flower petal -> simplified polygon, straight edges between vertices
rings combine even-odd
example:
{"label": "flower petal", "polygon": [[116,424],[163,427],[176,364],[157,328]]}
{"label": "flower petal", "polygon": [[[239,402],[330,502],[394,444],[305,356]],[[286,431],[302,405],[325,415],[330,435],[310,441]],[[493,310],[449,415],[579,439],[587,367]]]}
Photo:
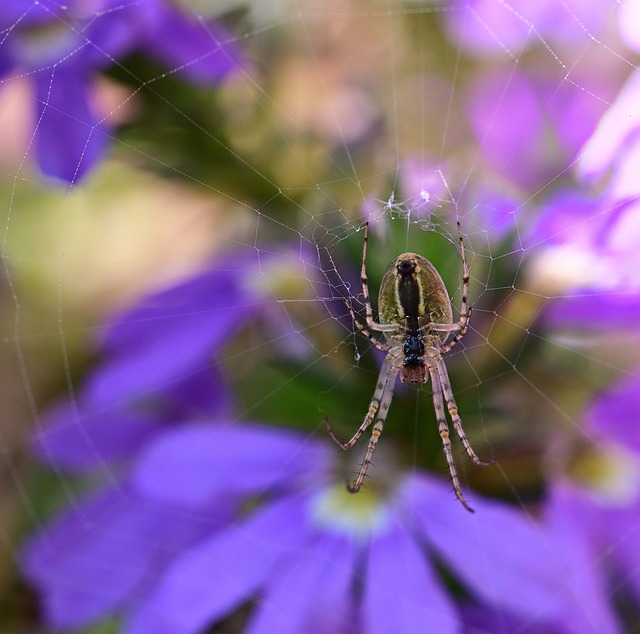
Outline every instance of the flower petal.
{"label": "flower petal", "polygon": [[76,182],[91,169],[105,153],[109,137],[108,130],[104,123],[99,122],[89,105],[90,78],[85,70],[71,63],[57,65],[49,71],[41,71],[35,74],[37,109],[37,156],[39,166],[43,173],[70,183]]}
{"label": "flower petal", "polygon": [[528,616],[516,616],[510,613],[492,606],[469,604],[461,607],[461,613],[464,624],[464,632],[470,634],[511,634],[516,632],[524,634],[567,634],[566,628],[556,623],[551,624],[547,621],[536,621]]}
{"label": "flower petal", "polygon": [[[640,408],[640,372],[624,378],[600,393],[594,400],[587,410],[585,415],[588,432],[596,435],[601,440],[612,440],[625,446],[640,455],[640,426],[636,424],[630,425],[629,421],[633,420]],[[640,296],[637,302],[640,306]]]}
{"label": "flower petal", "polygon": [[181,12],[171,9],[169,4],[160,11],[153,32],[143,47],[166,64],[171,69],[175,69],[193,81],[204,83],[210,83],[219,81],[238,66],[239,52],[229,36],[220,29],[211,24],[199,23]]}
{"label": "flower petal", "polygon": [[430,481],[422,477],[414,477],[404,490],[406,498],[416,515],[421,529],[438,554],[477,596],[488,603],[516,613],[525,613],[536,619],[552,619],[561,616],[569,603],[564,595],[566,590],[564,566],[561,559],[562,545],[554,544],[554,537],[546,528],[506,505],[477,498],[472,501],[477,512],[473,516],[453,501],[449,490],[442,483]]}
{"label": "flower petal", "polygon": [[[45,621],[56,627],[75,628],[105,617],[126,600],[131,600],[155,581],[174,552],[179,552],[201,535],[210,533],[217,524],[213,522],[194,522],[183,514],[177,514],[124,493],[119,487],[88,496],[26,541],[21,554],[21,569],[26,578],[37,588],[42,600]],[[226,511],[215,521],[223,521],[229,516]]]}
{"label": "flower petal", "polygon": [[[564,594],[569,596],[574,606],[569,605],[563,619],[566,631],[576,634],[584,632],[598,632],[598,634],[615,634],[621,631],[615,615],[609,603],[603,575],[599,569],[604,548],[597,548],[591,539],[591,531],[596,532],[599,527],[608,525],[615,526],[615,542],[623,543],[620,537],[624,532],[624,525],[619,521],[608,522],[593,506],[579,496],[572,487],[556,484],[546,505],[546,517],[554,532],[555,547],[561,554],[556,558],[563,571]],[[637,552],[637,544],[635,538],[626,541],[632,546],[632,550]],[[634,525],[638,516],[634,514]],[[614,553],[615,547],[609,550]],[[639,563],[640,557],[635,556]]]}
{"label": "flower petal", "polygon": [[341,535],[329,533],[319,533],[310,545],[299,553],[294,560],[279,568],[270,581],[246,630],[246,634],[270,634],[275,632],[279,634],[318,633],[347,634],[353,631],[354,606],[351,591],[357,552],[351,540]]}
{"label": "flower petal", "polygon": [[443,634],[461,632],[461,626],[451,601],[442,585],[435,577],[426,556],[406,530],[398,528],[384,534],[371,543],[370,548],[363,603],[364,617],[364,631],[373,634],[385,634],[392,631],[401,634],[432,632]]}
{"label": "flower petal", "polygon": [[136,486],[146,495],[180,504],[198,507],[220,492],[244,492],[263,491],[302,475],[322,470],[329,460],[328,447],[302,435],[272,427],[247,424],[238,425],[218,423],[214,426],[191,425],[167,432],[148,446],[141,456],[133,476]]}
{"label": "flower petal", "polygon": [[84,391],[84,397],[97,405],[109,405],[120,400],[170,387],[177,381],[185,380],[194,373],[211,365],[210,358],[246,320],[252,318],[258,297],[241,288],[245,273],[241,263],[239,271],[217,271],[205,273],[161,293],[147,297],[138,307],[118,317],[110,329],[103,344],[104,362],[91,374]]}
{"label": "flower petal", "polygon": [[[615,560],[623,573],[620,577],[629,584],[629,591],[635,594],[636,600],[640,602],[640,576],[638,572],[640,568],[640,551],[637,538],[638,522],[640,515],[640,499],[624,509],[613,509],[606,514],[605,533],[601,538],[601,546],[600,551]],[[603,555],[598,555],[598,559]]]}
{"label": "flower petal", "polygon": [[218,620],[250,597],[270,576],[276,565],[284,558],[296,553],[308,536],[305,526],[305,504],[300,495],[272,503],[243,522],[187,551],[165,574],[157,590],[142,607],[125,629],[126,634],[186,634],[202,631],[207,624]]}
{"label": "flower petal", "polygon": [[155,433],[161,431],[165,425],[193,416],[210,420],[229,413],[230,405],[223,378],[212,367],[174,386],[160,397],[149,396],[141,402],[114,403],[106,407],[95,406],[81,394],[75,404],[62,401],[49,412],[42,426],[33,436],[33,448],[42,461],[73,471],[82,471],[104,465],[107,461],[128,459]]}
{"label": "flower petal", "polygon": [[125,412],[101,411],[81,411],[65,403],[61,403],[48,415],[46,423],[43,428],[35,433],[32,441],[34,451],[42,461],[60,468],[78,472],[104,465],[108,461],[128,456],[132,452],[157,428],[158,422],[156,417]]}

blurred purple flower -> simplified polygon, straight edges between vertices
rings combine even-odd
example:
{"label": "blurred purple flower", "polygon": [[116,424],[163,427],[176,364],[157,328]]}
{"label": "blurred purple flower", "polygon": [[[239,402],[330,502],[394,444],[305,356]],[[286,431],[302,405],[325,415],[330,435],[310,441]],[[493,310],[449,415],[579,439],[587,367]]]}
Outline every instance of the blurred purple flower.
{"label": "blurred purple flower", "polygon": [[621,3],[618,12],[618,25],[623,41],[631,48],[636,51],[640,51],[640,2],[637,0],[628,0],[627,2]]}
{"label": "blurred purple flower", "polygon": [[288,327],[287,338],[291,339],[291,320],[277,300],[283,285],[292,284],[301,297],[300,283],[313,286],[316,275],[308,252],[273,246],[269,253],[235,251],[220,258],[210,269],[166,291],[147,297],[138,307],[112,320],[101,345],[105,362],[92,371],[75,401],[57,404],[34,439],[37,452],[62,480],[62,470],[91,473],[101,483],[97,491],[72,500],[72,505],[28,540],[21,556],[22,573],[41,593],[44,620],[58,627],[77,628],[117,611],[126,612],[146,595],[168,563],[192,543],[215,532],[236,511],[233,498],[222,496],[206,516],[177,511],[165,502],[142,498],[129,483],[129,471],[141,449],[170,426],[199,420],[211,425],[226,417],[232,405],[224,380],[214,368],[230,338],[249,322],[261,320],[265,326],[284,331],[283,317]]}
{"label": "blurred purple flower", "polygon": [[448,593],[428,558],[430,553],[446,564],[477,602],[514,613],[523,619],[558,624],[563,632],[587,632],[578,610],[586,597],[601,620],[602,632],[612,632],[606,600],[593,591],[591,576],[571,576],[566,564],[574,552],[570,535],[557,535],[506,505],[475,498],[476,513],[473,517],[452,502],[450,491],[442,482],[417,474],[402,478],[386,492],[372,486],[356,497],[346,492],[342,482],[334,482],[330,447],[305,436],[254,425],[183,428],[168,432],[145,449],[132,480],[142,495],[206,517],[215,501],[226,495],[234,504],[259,497],[265,501],[257,509],[183,552],[169,566],[153,592],[141,604],[124,631],[131,634],[200,632],[259,594],[260,598],[245,631],[256,632],[459,632],[462,626],[455,601]]}
{"label": "blurred purple flower", "polygon": [[31,77],[35,85],[36,112],[34,134],[37,162],[44,174],[72,183],[82,178],[105,153],[112,133],[107,116],[101,118],[92,106],[92,83],[99,70],[115,64],[133,51],[142,51],[155,58],[190,81],[201,83],[216,83],[238,66],[239,52],[219,28],[210,24],[198,23],[163,0],[99,0],[89,3],[77,0],[62,4],[51,0],[5,0],[0,9],[0,28],[4,34],[0,44],[0,72],[4,77],[3,82],[24,75]]}
{"label": "blurred purple flower", "polygon": [[269,252],[259,253],[252,249],[229,252],[211,264],[209,269],[169,289],[141,300],[138,306],[114,318],[106,328],[99,351],[101,362],[87,376],[78,394],[57,404],[37,430],[34,441],[37,453],[48,463],[74,471],[92,469],[112,460],[125,461],[155,433],[177,420],[210,418],[230,414],[231,401],[225,380],[215,368],[223,350],[233,336],[246,324],[262,320],[265,327],[281,334],[293,354],[304,354],[301,336],[291,336],[292,322],[277,297],[283,286],[292,285],[301,298],[307,293],[320,293],[318,272],[311,252],[273,245]]}
{"label": "blurred purple flower", "polygon": [[[311,288],[325,279],[318,272],[315,252],[272,246],[270,250],[225,254],[211,269],[176,287],[152,297],[111,323],[102,343],[104,362],[91,373],[75,404],[59,409],[37,439],[40,453],[58,468],[93,469],[105,482],[96,493],[71,498],[72,506],[26,541],[20,557],[22,572],[38,593],[47,625],[75,629],[119,613],[129,634],[199,632],[259,596],[247,632],[460,632],[464,624],[456,600],[448,591],[431,559],[443,563],[475,604],[525,623],[543,623],[567,633],[616,631],[605,596],[573,533],[540,523],[501,503],[474,498],[475,517],[457,506],[446,484],[418,473],[387,477],[383,488],[373,484],[356,497],[347,493],[335,474],[334,448],[307,435],[229,420],[227,393],[209,373],[228,341],[243,324],[258,318],[280,330],[288,324],[287,341],[295,328],[280,301],[283,285],[297,298],[304,297],[300,282]],[[330,296],[316,287],[311,296]]]}
{"label": "blurred purple flower", "polygon": [[144,597],[148,595],[170,562],[185,549],[217,530],[231,517],[232,510],[224,499],[218,500],[207,517],[190,515],[163,504],[138,497],[125,480],[94,493],[74,500],[70,507],[29,538],[23,545],[20,557],[20,568],[25,578],[38,592],[42,621],[57,628],[76,629],[116,613],[128,613]]}
{"label": "blurred purple flower", "polygon": [[[637,573],[640,566],[640,552],[637,539],[637,528],[640,517],[640,427],[637,423],[640,409],[640,375],[636,372],[599,394],[586,410],[580,429],[582,438],[572,455],[564,456],[564,472],[553,479],[546,507],[547,520],[572,536],[576,547],[582,548],[592,571],[584,574],[597,575],[597,585],[617,596],[622,590],[640,604],[640,578]],[[616,588],[607,589],[607,584],[612,578],[616,579]],[[615,577],[609,575],[615,570]]]}
{"label": "blurred purple flower", "polygon": [[578,167],[583,178],[589,182],[596,182],[603,179],[608,181],[606,196],[613,201],[637,199],[640,194],[640,180],[637,168],[640,157],[640,72],[636,70],[631,75],[613,103],[601,119],[595,131],[583,148]]}
{"label": "blurred purple flower", "polygon": [[604,100],[598,101],[591,96],[593,92],[603,96],[610,92],[606,77],[588,76],[578,80],[583,90],[576,90],[572,83],[560,83],[552,77],[516,69],[492,69],[474,78],[466,98],[468,116],[476,139],[482,153],[487,159],[495,172],[526,189],[537,189],[558,177],[574,159],[595,128],[605,109]]}
{"label": "blurred purple flower", "polygon": [[451,38],[464,49],[475,55],[502,55],[506,53],[515,58],[519,56],[530,46],[565,46],[575,42],[582,52],[585,32],[597,34],[611,15],[611,7],[605,3],[592,2],[588,3],[577,0],[559,3],[554,0],[512,0],[508,3],[494,0],[457,0],[451,3],[454,10],[447,12],[447,24]]}
{"label": "blurred purple flower", "polygon": [[640,215],[637,201],[615,202],[566,191],[549,200],[523,239],[525,245],[534,255],[528,270],[531,286],[549,297],[544,316],[546,323],[557,326],[575,326],[600,329],[637,327],[637,313],[640,308],[640,287],[635,272],[640,265],[640,256],[636,245],[640,239]]}

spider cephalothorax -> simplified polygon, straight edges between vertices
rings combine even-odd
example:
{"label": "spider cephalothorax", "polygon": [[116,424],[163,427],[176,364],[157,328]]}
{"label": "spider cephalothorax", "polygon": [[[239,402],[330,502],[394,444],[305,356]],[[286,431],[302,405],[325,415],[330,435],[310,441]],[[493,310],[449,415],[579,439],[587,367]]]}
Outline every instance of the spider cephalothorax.
{"label": "spider cephalothorax", "polygon": [[[331,438],[344,450],[351,448],[371,424],[375,422],[366,453],[355,481],[347,486],[354,494],[361,488],[382,430],[392,398],[395,381],[399,373],[402,383],[426,383],[431,377],[434,407],[444,451],[456,496],[467,509],[471,510],[462,493],[452,452],[445,410],[445,403],[454,427],[469,456],[475,464],[486,464],[477,457],[464,432],[442,355],[449,351],[467,333],[471,312],[467,304],[470,274],[466,259],[461,230],[458,222],[460,247],[463,265],[462,296],[459,321],[453,324],[451,303],[443,280],[433,265],[421,255],[409,252],[399,255],[388,266],[381,281],[378,300],[379,324],[374,321],[370,300],[366,270],[366,254],[369,225],[365,225],[362,260],[361,277],[366,316],[366,326],[359,321],[350,301],[346,300],[347,307],[356,326],[379,349],[386,353],[375,391],[363,423],[350,440],[343,444],[336,436],[325,418]],[[384,332],[385,342],[380,342],[371,331]]]}

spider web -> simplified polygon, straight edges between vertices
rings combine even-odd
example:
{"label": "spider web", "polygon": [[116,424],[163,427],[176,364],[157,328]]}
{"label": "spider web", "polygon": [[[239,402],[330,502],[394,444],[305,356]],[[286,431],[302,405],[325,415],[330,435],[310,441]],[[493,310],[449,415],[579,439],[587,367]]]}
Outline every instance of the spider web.
{"label": "spider web", "polygon": [[[222,11],[205,2],[181,2],[180,11],[211,37],[212,51],[220,42],[207,25],[220,19],[227,43],[239,47],[245,56],[241,69],[216,86],[196,85],[181,75],[185,65],[167,66],[139,51],[120,59],[103,52],[103,64],[91,82],[92,102],[100,121],[85,133],[107,135],[110,149],[87,176],[65,184],[44,178],[37,166],[36,74],[50,68],[53,87],[66,53],[35,68],[20,66],[0,78],[0,111],[4,140],[0,154],[4,221],[1,315],[3,327],[2,534],[4,570],[15,570],[15,552],[23,536],[61,507],[79,507],[87,484],[60,468],[35,464],[30,443],[56,399],[77,406],[87,371],[101,363],[98,344],[125,309],[149,295],[209,269],[245,275],[244,257],[257,258],[258,266],[244,283],[262,297],[254,320],[229,341],[215,363],[233,395],[235,416],[300,430],[305,441],[326,439],[322,418],[329,417],[345,440],[358,428],[372,395],[382,358],[352,323],[343,300],[349,298],[362,318],[365,312],[359,276],[364,223],[369,222],[368,276],[374,311],[378,286],[386,265],[401,251],[417,251],[432,260],[448,287],[457,320],[461,303],[462,265],[456,222],[460,222],[471,276],[469,304],[474,308],[470,332],[445,358],[466,431],[480,457],[498,461],[486,470],[473,468],[456,452],[464,489],[503,500],[533,516],[546,486],[573,465],[569,448],[586,440],[604,449],[608,442],[584,428],[584,412],[601,391],[637,374],[639,337],[625,300],[636,295],[638,216],[620,212],[637,194],[628,192],[598,204],[611,189],[610,173],[597,171],[586,142],[639,66],[619,14],[628,7],[611,0],[591,4],[561,3],[554,12],[545,4],[526,14],[520,3],[300,2],[231,4]],[[369,476],[382,482],[396,472],[427,471],[447,479],[428,386],[399,386]],[[6,572],[2,627],[10,631],[33,627],[32,599],[15,572]],[[628,579],[619,579],[609,599],[620,606],[630,632],[638,627],[638,606],[629,600]],[[588,295],[601,293],[620,302],[619,318],[589,314]],[[10,50],[30,5],[12,19],[0,36],[0,52]],[[100,477],[118,485],[119,465],[98,454]],[[369,432],[344,460],[344,473],[357,468]],[[56,20],[56,30],[78,34],[72,21]],[[614,226],[603,249],[592,248],[609,225]],[[114,14],[136,3],[111,5]],[[103,11],[84,8],[98,20]],[[511,140],[521,134],[521,151]],[[87,46],[99,44],[83,34]]]}

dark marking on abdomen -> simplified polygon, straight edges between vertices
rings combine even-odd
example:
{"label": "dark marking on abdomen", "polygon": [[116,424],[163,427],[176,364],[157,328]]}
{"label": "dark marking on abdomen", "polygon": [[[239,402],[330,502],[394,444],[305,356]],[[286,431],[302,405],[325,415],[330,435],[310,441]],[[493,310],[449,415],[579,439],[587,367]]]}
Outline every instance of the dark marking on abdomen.
{"label": "dark marking on abdomen", "polygon": [[412,316],[416,317],[419,316],[420,292],[417,280],[414,275],[401,275],[398,279],[398,292],[399,302],[407,317]]}

